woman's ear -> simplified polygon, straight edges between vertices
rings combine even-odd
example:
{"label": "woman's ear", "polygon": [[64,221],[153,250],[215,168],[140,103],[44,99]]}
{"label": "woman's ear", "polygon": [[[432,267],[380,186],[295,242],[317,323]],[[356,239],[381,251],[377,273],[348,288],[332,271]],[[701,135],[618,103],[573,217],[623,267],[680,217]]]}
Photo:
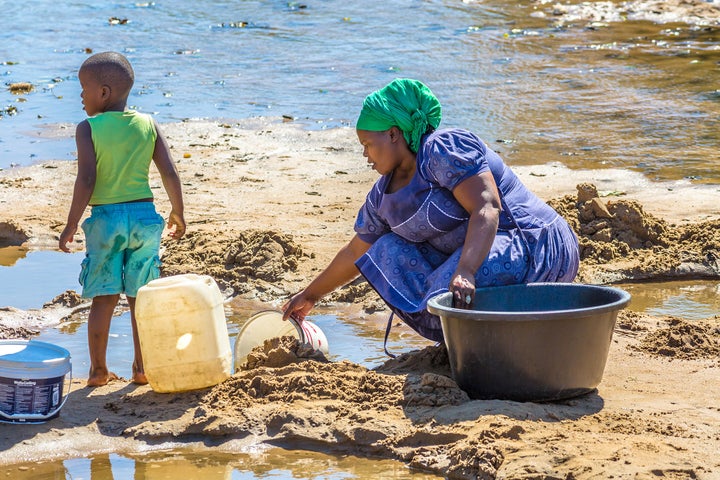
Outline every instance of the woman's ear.
{"label": "woman's ear", "polygon": [[402,138],[402,131],[396,126],[392,126],[389,130],[390,137],[392,142],[395,142]]}

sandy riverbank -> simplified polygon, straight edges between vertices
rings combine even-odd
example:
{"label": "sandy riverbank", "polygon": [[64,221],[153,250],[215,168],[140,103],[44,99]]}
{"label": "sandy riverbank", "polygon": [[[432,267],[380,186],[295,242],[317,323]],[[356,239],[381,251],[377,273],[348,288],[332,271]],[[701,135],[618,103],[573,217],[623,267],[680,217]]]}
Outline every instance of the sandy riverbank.
{"label": "sandy riverbank", "polygon": [[[135,451],[160,441],[203,442],[232,450],[258,441],[293,446],[312,444],[323,450],[394,458],[457,478],[720,478],[720,410],[716,405],[720,372],[720,318],[691,323],[681,319],[657,318],[622,312],[616,328],[605,375],[597,392],[564,402],[549,404],[470,400],[449,379],[447,360],[442,349],[427,349],[372,370],[346,362],[320,363],[294,358],[291,348],[284,361],[240,373],[212,389],[178,394],[158,394],[121,380],[97,389],[82,388],[80,379],[59,418],[42,425],[0,427],[0,464],[109,451]],[[309,132],[278,120],[264,119],[241,123],[191,122],[164,126],[183,180],[187,206],[188,235],[178,243],[164,242],[164,274],[194,272],[212,274],[228,294],[251,301],[279,303],[319,271],[350,236],[355,214],[376,176],[364,163],[352,129]],[[549,201],[577,228],[584,256],[579,280],[590,284],[635,279],[720,277],[720,189],[712,186],[697,187],[685,182],[655,185],[636,173],[612,170],[572,171],[556,163],[515,169],[521,177],[541,198]],[[51,162],[0,172],[0,246],[23,243],[34,248],[54,248],[69,206],[75,166],[72,162]],[[41,311],[0,310],[3,337],[32,335],[32,331],[83,311],[69,294]],[[383,307],[381,303],[361,282],[340,291],[328,300],[354,304],[360,318]],[[153,180],[160,210],[167,214],[167,203],[157,178]]]}
{"label": "sandy riverbank", "polygon": [[557,25],[584,25],[589,24],[597,27],[609,23],[629,21],[647,21],[664,24],[671,23],[682,23],[699,26],[716,26],[720,24],[720,6],[716,0],[640,0],[618,1],[588,1],[574,0],[563,2],[558,2],[554,0],[533,0],[535,11],[533,16],[552,19]]}

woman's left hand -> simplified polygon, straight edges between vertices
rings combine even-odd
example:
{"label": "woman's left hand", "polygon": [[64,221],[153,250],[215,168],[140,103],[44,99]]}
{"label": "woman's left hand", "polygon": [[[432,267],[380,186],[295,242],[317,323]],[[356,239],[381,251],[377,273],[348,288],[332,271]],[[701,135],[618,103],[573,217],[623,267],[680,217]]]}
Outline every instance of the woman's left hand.
{"label": "woman's left hand", "polygon": [[459,269],[453,274],[449,289],[453,296],[453,308],[471,309],[474,301],[475,291],[474,275],[472,275]]}

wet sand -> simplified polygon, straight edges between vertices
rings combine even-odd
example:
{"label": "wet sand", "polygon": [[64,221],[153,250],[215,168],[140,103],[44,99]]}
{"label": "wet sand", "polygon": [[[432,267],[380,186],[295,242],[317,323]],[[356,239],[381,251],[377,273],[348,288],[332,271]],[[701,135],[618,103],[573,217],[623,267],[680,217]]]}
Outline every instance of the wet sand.
{"label": "wet sand", "polygon": [[553,18],[559,25],[591,24],[597,27],[604,23],[621,22],[628,20],[645,21],[660,23],[684,23],[701,26],[715,26],[720,24],[720,6],[717,1],[707,0],[669,0],[594,1],[596,2],[579,1],[559,2],[544,0],[534,0],[537,16]]}
{"label": "wet sand", "polygon": [[[496,400],[472,400],[453,382],[443,347],[410,352],[373,370],[347,362],[323,363],[302,358],[292,344],[269,345],[267,361],[212,388],[186,393],[160,394],[122,379],[92,390],[77,378],[60,417],[41,425],[3,426],[0,430],[0,464],[111,452],[136,452],[163,442],[180,442],[230,450],[263,442],[290,448],[311,445],[323,451],[399,459],[416,467],[458,478],[720,478],[720,409],[716,405],[720,372],[720,317],[697,321],[646,316],[624,311],[619,315],[603,380],[595,392],[558,403],[530,403]],[[352,129],[307,132],[277,118],[234,123],[190,122],[164,126],[183,181],[187,207],[188,235],[179,242],[163,242],[163,275],[193,272],[213,275],[227,295],[277,307],[320,270],[351,235],[355,215],[377,175],[364,163]],[[717,186],[694,186],[687,182],[651,183],[638,174],[617,170],[573,171],[553,163],[514,169],[540,197],[551,202],[573,225],[581,240],[583,258],[579,281],[594,282],[720,277],[720,192]],[[51,162],[0,172],[0,245],[24,244],[36,248],[55,248],[71,197],[75,165],[70,162]],[[82,315],[86,306],[70,291],[39,311],[0,310],[1,338],[26,337],[71,315]],[[384,313],[382,303],[363,282],[355,282],[326,299],[330,308],[353,309],[360,318]],[[166,215],[169,207],[157,177],[152,178],[159,209]],[[74,247],[82,250],[81,237]]]}

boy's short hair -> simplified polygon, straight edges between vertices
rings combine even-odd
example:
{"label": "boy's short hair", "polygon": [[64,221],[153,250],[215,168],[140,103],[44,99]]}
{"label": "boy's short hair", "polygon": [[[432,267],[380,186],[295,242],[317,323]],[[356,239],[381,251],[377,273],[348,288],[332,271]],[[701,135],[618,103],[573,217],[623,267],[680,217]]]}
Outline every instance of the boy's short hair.
{"label": "boy's short hair", "polygon": [[84,61],[80,68],[91,72],[101,84],[105,84],[118,91],[120,95],[126,97],[129,93],[134,83],[134,72],[130,63],[125,56],[116,52],[102,52],[91,56]]}

